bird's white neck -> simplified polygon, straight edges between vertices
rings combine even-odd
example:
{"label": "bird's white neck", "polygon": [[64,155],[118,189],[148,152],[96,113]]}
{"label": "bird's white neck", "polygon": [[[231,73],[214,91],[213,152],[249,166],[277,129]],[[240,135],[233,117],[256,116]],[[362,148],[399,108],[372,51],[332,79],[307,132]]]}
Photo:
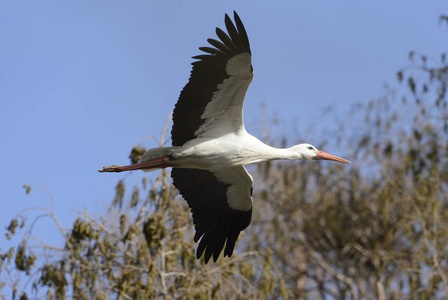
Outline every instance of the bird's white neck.
{"label": "bird's white neck", "polygon": [[259,142],[251,142],[248,146],[250,147],[245,147],[243,153],[241,153],[247,160],[245,164],[259,163],[259,162],[275,160],[288,160],[301,159],[303,158],[302,154],[298,150],[296,146],[288,148],[278,148],[272,147],[261,142],[257,140]]}
{"label": "bird's white neck", "polygon": [[276,148],[268,146],[269,148],[267,152],[265,154],[267,158],[266,160],[290,160],[301,159],[302,155],[292,147],[288,148]]}

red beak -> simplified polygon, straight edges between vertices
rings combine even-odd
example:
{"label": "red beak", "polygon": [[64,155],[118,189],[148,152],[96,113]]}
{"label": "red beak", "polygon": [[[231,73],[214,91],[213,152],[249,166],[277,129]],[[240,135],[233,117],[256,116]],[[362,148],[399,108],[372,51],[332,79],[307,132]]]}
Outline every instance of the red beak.
{"label": "red beak", "polygon": [[317,153],[317,155],[315,159],[330,160],[339,162],[344,163],[351,163],[350,161],[345,159],[331,154],[321,150],[318,150]]}

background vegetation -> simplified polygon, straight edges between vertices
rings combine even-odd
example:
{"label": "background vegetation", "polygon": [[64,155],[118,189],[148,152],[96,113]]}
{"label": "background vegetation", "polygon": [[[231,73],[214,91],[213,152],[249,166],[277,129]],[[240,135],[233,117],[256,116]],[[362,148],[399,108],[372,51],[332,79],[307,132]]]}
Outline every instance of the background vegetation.
{"label": "background vegetation", "polygon": [[[397,72],[398,84],[393,88],[386,88],[383,97],[353,107],[348,116],[344,114],[339,127],[331,130],[320,128],[315,130],[324,142],[317,147],[345,149],[353,165],[309,162],[264,163],[252,169],[257,185],[254,194],[255,209],[252,223],[239,239],[234,257],[206,265],[195,259],[192,222],[188,207],[171,184],[167,171],[162,171],[151,182],[143,175],[139,186],[129,187],[125,177],[118,182],[111,208],[115,217],[94,220],[87,212],[81,213],[71,229],[60,228],[57,218],[51,211],[43,209],[44,214],[52,218],[66,241],[62,249],[47,244],[37,247],[31,238],[34,221],[20,215],[7,225],[5,233],[9,238],[23,232],[21,242],[0,254],[0,299],[27,299],[44,296],[50,299],[149,299],[153,298],[218,299],[336,298],[359,299],[443,298],[448,296],[448,118],[446,90],[448,82],[448,67],[444,53],[437,59],[410,52],[408,66]],[[137,147],[131,153],[131,161],[136,161],[144,150]],[[327,118],[341,119],[337,112],[328,112]],[[125,197],[125,189],[133,190],[130,198]],[[25,186],[26,193],[32,192],[30,186]]]}

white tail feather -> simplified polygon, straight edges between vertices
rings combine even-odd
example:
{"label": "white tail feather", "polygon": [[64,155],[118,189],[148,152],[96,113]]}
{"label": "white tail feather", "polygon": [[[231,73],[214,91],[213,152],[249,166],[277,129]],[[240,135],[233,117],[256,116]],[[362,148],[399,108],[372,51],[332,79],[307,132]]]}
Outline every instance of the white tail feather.
{"label": "white tail feather", "polygon": [[[167,156],[172,155],[178,147],[162,147],[160,148],[153,148],[146,151],[143,155],[139,161],[139,163],[141,163],[149,161]],[[145,169],[142,171],[147,172],[151,172],[159,170],[161,168],[153,168],[151,169]]]}

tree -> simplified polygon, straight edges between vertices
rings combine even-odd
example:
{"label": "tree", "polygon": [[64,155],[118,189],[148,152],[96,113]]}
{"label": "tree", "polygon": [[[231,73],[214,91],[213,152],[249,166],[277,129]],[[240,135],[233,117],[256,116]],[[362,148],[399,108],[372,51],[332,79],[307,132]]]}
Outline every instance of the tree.
{"label": "tree", "polygon": [[325,166],[301,162],[299,166],[286,163],[260,165],[257,174],[264,183],[263,189],[258,188],[256,198],[262,199],[264,207],[257,206],[263,212],[256,219],[254,240],[247,244],[248,250],[268,247],[272,252],[277,266],[281,269],[287,284],[295,298],[314,296],[357,299],[362,298],[371,299],[434,298],[448,295],[448,258],[447,254],[448,242],[448,114],[446,96],[446,87],[448,83],[448,67],[443,53],[438,66],[429,66],[427,57],[411,52],[409,57],[413,66],[397,72],[398,80],[405,83],[407,88],[399,98],[396,92],[386,89],[385,95],[364,105],[356,105],[351,115],[330,135],[353,152],[351,169],[335,164]]}

